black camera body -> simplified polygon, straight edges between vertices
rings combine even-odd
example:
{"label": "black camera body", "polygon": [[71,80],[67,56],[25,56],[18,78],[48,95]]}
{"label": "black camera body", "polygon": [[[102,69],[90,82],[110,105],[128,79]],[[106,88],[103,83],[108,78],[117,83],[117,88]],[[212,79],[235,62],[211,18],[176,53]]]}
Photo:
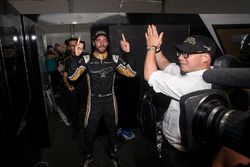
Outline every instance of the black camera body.
{"label": "black camera body", "polygon": [[180,128],[182,139],[182,145],[189,151],[193,151],[198,152],[203,149],[206,148],[216,147],[222,145],[226,146],[245,156],[250,157],[250,135],[249,131],[250,125],[250,111],[241,111],[235,110],[230,108],[230,102],[226,92],[218,89],[211,89],[207,90],[202,90],[190,93],[182,97],[180,101],[181,112],[180,115]]}

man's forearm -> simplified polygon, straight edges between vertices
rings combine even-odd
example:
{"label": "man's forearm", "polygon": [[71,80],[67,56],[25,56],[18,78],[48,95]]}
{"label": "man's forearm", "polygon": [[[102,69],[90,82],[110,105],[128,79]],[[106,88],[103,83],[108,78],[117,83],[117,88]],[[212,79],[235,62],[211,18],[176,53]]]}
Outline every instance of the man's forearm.
{"label": "man's forearm", "polygon": [[149,79],[151,74],[155,71],[157,71],[157,66],[155,56],[155,51],[153,50],[148,50],[146,56],[144,67],[144,78],[147,82]]}
{"label": "man's forearm", "polygon": [[71,86],[68,81],[68,76],[65,72],[63,75],[63,79],[64,83],[68,89],[70,86]]}
{"label": "man's forearm", "polygon": [[163,70],[168,66],[170,62],[169,61],[164,55],[161,50],[159,53],[156,53],[156,62],[158,66],[161,70]]}

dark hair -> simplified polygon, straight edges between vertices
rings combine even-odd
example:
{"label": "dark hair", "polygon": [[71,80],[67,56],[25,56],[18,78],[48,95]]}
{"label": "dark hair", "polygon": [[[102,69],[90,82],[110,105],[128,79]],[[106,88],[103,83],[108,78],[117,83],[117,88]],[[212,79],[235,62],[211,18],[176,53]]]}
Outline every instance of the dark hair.
{"label": "dark hair", "polygon": [[46,52],[46,55],[50,55],[51,54],[56,55],[55,52],[49,50],[49,51]]}
{"label": "dark hair", "polygon": [[84,50],[86,48],[86,44],[84,40],[83,42],[81,39],[80,43],[82,43],[84,47]]}
{"label": "dark hair", "polygon": [[53,46],[56,48],[60,46],[60,45],[61,44],[57,43]]}
{"label": "dark hair", "polygon": [[73,37],[66,39],[64,43],[65,43],[66,46],[69,46],[69,42],[72,41],[77,41],[79,39],[75,38],[71,38]]}
{"label": "dark hair", "polygon": [[67,47],[68,45],[68,40],[70,39],[65,39],[64,43]]}
{"label": "dark hair", "polygon": [[51,49],[55,49],[54,48],[52,45],[48,45],[47,47],[47,51]]}

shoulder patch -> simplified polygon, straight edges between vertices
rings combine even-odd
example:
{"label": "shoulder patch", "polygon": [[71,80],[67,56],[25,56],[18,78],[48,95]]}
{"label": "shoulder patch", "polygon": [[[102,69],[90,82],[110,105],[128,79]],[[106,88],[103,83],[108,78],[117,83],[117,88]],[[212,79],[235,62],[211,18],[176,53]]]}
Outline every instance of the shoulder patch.
{"label": "shoulder patch", "polygon": [[112,58],[115,63],[117,63],[119,59],[119,55],[112,55]]}
{"label": "shoulder patch", "polygon": [[85,63],[88,63],[90,60],[90,55],[85,55],[83,56]]}

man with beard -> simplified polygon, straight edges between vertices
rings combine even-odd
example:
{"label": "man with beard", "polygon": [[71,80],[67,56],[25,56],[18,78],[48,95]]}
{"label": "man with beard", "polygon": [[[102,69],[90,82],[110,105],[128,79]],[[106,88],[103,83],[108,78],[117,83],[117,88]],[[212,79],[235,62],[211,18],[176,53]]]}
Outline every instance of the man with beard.
{"label": "man with beard", "polygon": [[[131,66],[124,60],[122,56],[118,55],[111,55],[107,50],[109,43],[107,34],[103,31],[97,31],[93,38],[93,45],[95,48],[94,52],[90,55],[82,56],[81,52],[82,48],[80,42],[77,43],[75,52],[76,58],[71,60],[71,68],[69,71],[69,80],[76,80],[86,71],[89,90],[88,95],[87,107],[84,121],[85,131],[84,141],[85,145],[84,154],[83,166],[86,167],[92,160],[94,143],[97,135],[98,127],[101,119],[103,118],[106,129],[108,137],[108,142],[107,153],[114,166],[120,166],[117,156],[118,149],[117,146],[117,128],[118,118],[116,98],[115,99],[114,88],[115,72],[119,72],[119,73],[128,77],[135,77],[136,72],[132,70]],[[126,60],[132,57],[127,53],[130,53],[130,46],[122,33],[122,39],[120,43],[122,51],[126,54]]]}

